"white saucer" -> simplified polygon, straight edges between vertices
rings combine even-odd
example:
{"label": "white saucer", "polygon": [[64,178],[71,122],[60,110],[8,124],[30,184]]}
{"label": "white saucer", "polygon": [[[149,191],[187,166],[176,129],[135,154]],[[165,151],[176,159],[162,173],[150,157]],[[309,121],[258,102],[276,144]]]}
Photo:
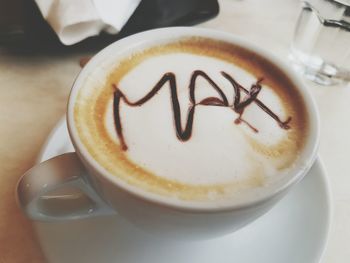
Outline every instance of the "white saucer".
{"label": "white saucer", "polygon": [[[331,211],[329,185],[321,161],[318,159],[307,176],[278,204],[269,212],[258,220],[237,232],[221,238],[207,241],[184,243],[170,243],[140,231],[118,216],[113,216],[60,223],[34,223],[44,253],[49,263],[64,263],[77,262],[92,263],[101,262],[105,263],[118,262],[126,263],[131,262],[160,263],[236,263],[307,263],[320,262],[329,232]],[[53,131],[42,151],[39,161],[45,160],[56,155],[73,150],[68,134],[65,121],[61,120]]]}

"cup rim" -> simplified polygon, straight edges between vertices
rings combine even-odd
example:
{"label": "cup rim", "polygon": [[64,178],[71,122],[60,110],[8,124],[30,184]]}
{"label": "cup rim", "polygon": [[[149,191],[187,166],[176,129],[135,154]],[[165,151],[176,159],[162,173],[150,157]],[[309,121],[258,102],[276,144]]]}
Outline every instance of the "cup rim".
{"label": "cup rim", "polygon": [[[99,52],[88,62],[75,79],[69,97],[67,109],[67,123],[69,134],[75,149],[85,165],[90,166],[99,175],[108,180],[109,183],[113,184],[127,192],[133,196],[158,205],[163,206],[177,210],[182,210],[196,212],[208,212],[229,211],[254,206],[267,201],[289,189],[293,185],[302,179],[310,169],[317,156],[320,135],[319,128],[319,115],[313,98],[301,79],[287,64],[270,52],[261,48],[238,36],[225,32],[209,29],[189,27],[171,27],[167,28],[155,29],[135,34],[114,42]],[[168,35],[180,37],[193,36],[201,36],[221,40],[241,46],[253,51],[274,64],[286,74],[298,89],[303,98],[309,116],[309,133],[307,141],[302,152],[307,155],[302,164],[296,168],[291,169],[288,175],[288,180],[281,185],[274,188],[270,191],[249,200],[219,204],[212,202],[185,201],[162,196],[132,185],[115,176],[110,173],[91,156],[80,139],[76,128],[74,124],[74,105],[77,94],[81,87],[84,80],[94,69],[96,65],[103,61],[113,50],[117,50],[122,48],[126,49],[135,43],[139,43],[148,39],[153,39],[162,36],[166,39]]]}

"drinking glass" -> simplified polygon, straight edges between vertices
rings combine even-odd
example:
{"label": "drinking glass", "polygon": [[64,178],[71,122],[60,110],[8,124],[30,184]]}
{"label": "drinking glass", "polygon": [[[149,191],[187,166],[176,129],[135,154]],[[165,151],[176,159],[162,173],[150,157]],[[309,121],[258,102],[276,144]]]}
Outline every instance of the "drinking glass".
{"label": "drinking glass", "polygon": [[314,81],[319,84],[328,85],[337,84],[341,82],[350,82],[350,0],[303,0],[300,14],[297,22],[291,47],[291,52],[290,57],[296,70],[300,72],[306,77]]}

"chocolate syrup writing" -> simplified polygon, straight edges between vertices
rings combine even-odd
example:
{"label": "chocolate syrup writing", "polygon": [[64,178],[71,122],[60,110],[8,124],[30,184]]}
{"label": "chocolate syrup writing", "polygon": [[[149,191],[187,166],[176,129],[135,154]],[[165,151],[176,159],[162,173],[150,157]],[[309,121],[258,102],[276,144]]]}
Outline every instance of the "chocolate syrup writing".
{"label": "chocolate syrup writing", "polygon": [[[257,98],[258,95],[262,88],[261,83],[264,80],[261,78],[256,81],[256,83],[252,84],[250,90],[248,90],[242,86],[233,78],[225,72],[221,72],[222,76],[228,80],[234,89],[234,96],[233,103],[229,104],[227,97],[219,86],[204,72],[200,70],[197,70],[192,73],[188,90],[189,88],[190,105],[187,114],[187,121],[184,129],[182,126],[180,106],[177,91],[176,77],[174,73],[170,72],[164,74],[154,87],[142,98],[134,102],[129,101],[129,100],[115,84],[113,84],[115,90],[114,93],[114,102],[113,100],[115,126],[122,150],[125,151],[128,149],[123,133],[120,111],[120,102],[122,101],[132,107],[141,106],[154,97],[161,88],[169,81],[173,114],[173,118],[178,139],[182,141],[186,141],[190,139],[192,132],[193,123],[195,111],[197,105],[212,106],[227,107],[235,111],[238,115],[234,122],[236,124],[244,123],[255,132],[259,131],[245,120],[242,117],[245,109],[253,102],[277,122],[280,127],[286,130],[290,128],[289,123],[292,117],[288,117],[286,121],[283,121],[263,103]],[[197,102],[195,96],[196,81],[198,77],[203,77],[218,94],[218,97],[209,97]],[[242,93],[244,93],[245,97],[242,97]]]}

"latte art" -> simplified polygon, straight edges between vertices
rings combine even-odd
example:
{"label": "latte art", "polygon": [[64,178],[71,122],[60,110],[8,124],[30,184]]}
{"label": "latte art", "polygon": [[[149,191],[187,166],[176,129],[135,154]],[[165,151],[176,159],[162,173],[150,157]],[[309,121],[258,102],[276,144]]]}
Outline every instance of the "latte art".
{"label": "latte art", "polygon": [[[276,120],[281,128],[286,129],[291,128],[288,124],[291,120],[291,116],[284,122],[263,103],[257,99],[257,97],[261,89],[262,78],[252,85],[249,91],[243,87],[228,74],[222,71],[221,74],[230,81],[234,90],[234,100],[232,105],[230,105],[226,96],[222,90],[204,71],[197,70],[192,73],[189,88],[190,100],[191,104],[188,110],[185,128],[183,130],[181,123],[181,113],[178,98],[175,73],[166,73],[163,76],[148,94],[136,102],[131,102],[115,84],[112,85],[115,89],[113,102],[115,123],[116,129],[121,146],[123,150],[127,150],[127,148],[122,130],[121,118],[119,109],[121,100],[129,106],[141,106],[154,97],[161,88],[169,81],[173,114],[177,137],[182,141],[186,141],[191,137],[195,111],[197,105],[228,107],[240,115],[235,120],[236,125],[242,122],[248,125],[255,133],[259,131],[241,117],[244,111],[252,102],[257,103],[258,106],[275,120]],[[200,76],[204,78],[218,94],[220,98],[214,97],[208,97],[197,103],[195,97],[196,79]],[[243,91],[247,96],[241,99],[241,91]]]}
{"label": "latte art", "polygon": [[143,191],[169,198],[197,201],[209,201],[228,200],[274,183],[283,178],[299,159],[299,155],[303,148],[308,135],[308,117],[302,96],[289,78],[274,64],[257,54],[242,47],[226,42],[200,37],[192,37],[144,46],[110,57],[93,72],[79,91],[74,104],[74,124],[82,143],[96,163],[120,180]]}

